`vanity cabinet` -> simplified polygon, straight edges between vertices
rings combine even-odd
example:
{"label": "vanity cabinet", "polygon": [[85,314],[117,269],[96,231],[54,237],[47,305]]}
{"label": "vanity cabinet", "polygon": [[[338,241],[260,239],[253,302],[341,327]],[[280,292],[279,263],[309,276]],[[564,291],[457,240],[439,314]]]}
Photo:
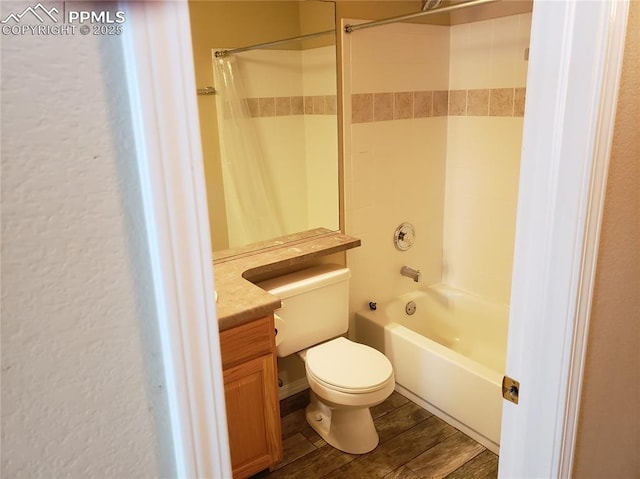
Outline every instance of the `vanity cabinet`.
{"label": "vanity cabinet", "polygon": [[280,416],[277,386],[277,369],[273,315],[269,315],[241,325],[220,332],[220,340],[231,459],[234,478],[246,478],[277,463],[282,460],[282,446]]}

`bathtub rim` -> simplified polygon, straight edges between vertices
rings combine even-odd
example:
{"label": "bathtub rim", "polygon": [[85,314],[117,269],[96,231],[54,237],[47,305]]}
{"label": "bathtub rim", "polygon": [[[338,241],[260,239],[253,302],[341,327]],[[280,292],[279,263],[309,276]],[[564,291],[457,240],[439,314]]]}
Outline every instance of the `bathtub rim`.
{"label": "bathtub rim", "polygon": [[[417,332],[405,325],[396,321],[387,314],[390,305],[394,303],[402,304],[403,302],[413,300],[419,295],[428,294],[428,290],[433,290],[437,292],[444,292],[446,296],[460,295],[500,308],[505,308],[508,329],[509,312],[508,305],[500,303],[494,303],[480,296],[440,282],[429,286],[404,293],[378,304],[376,309],[362,309],[354,312],[354,319],[357,325],[357,315],[381,325],[382,327],[403,328],[407,335],[416,343],[422,340],[427,340],[440,357],[448,357],[454,354],[461,359],[461,363],[468,369],[476,369],[485,376],[500,384],[505,373],[506,366],[502,371],[492,368],[463,354],[445,346],[432,339]],[[354,337],[358,338],[357,326]],[[505,329],[505,340],[509,330]],[[506,343],[504,353],[506,360]]]}

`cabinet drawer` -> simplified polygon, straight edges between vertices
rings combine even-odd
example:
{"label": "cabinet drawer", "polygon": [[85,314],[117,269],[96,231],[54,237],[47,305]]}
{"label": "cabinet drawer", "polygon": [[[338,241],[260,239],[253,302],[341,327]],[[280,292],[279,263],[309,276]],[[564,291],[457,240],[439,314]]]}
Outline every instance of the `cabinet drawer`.
{"label": "cabinet drawer", "polygon": [[258,356],[275,352],[275,346],[273,316],[270,315],[251,322],[220,332],[220,343],[223,368],[227,368]]}

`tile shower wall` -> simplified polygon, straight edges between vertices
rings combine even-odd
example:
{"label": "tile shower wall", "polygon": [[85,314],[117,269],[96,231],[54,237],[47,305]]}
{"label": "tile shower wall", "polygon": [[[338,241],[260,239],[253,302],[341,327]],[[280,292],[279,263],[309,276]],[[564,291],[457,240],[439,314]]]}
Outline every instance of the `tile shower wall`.
{"label": "tile shower wall", "polygon": [[[256,129],[268,166],[277,187],[277,200],[282,212],[286,231],[300,231],[321,225],[330,227],[335,221],[337,207],[337,185],[333,191],[320,188],[320,181],[328,176],[333,176],[332,184],[337,184],[337,173],[332,163],[319,161],[327,151],[337,152],[335,68],[335,46],[304,50],[258,50],[241,53],[243,73],[249,109],[255,119]],[[308,203],[320,203],[316,208],[307,207]],[[306,182],[299,179],[306,178]]]}
{"label": "tile shower wall", "polygon": [[[346,232],[362,238],[363,246],[348,253],[348,263],[353,269],[351,306],[354,311],[366,307],[369,301],[383,301],[416,288],[414,282],[398,274],[403,264],[423,271],[423,285],[442,281],[500,302],[509,300],[526,70],[525,49],[528,45],[530,14],[497,19],[450,27],[406,24],[389,25],[360,31],[344,37],[345,155],[345,190]],[[392,242],[394,229],[405,220],[416,226],[416,243],[408,252],[396,251]]]}
{"label": "tile shower wall", "polygon": [[338,217],[339,201],[337,159],[338,145],[336,81],[336,46],[329,46],[304,50],[302,54],[303,72],[303,89],[305,94],[313,98],[322,97],[324,101],[325,114],[305,114],[305,152],[307,177],[307,213],[309,227],[323,226],[333,229],[339,229]]}
{"label": "tile shower wall", "polygon": [[[367,103],[374,121],[345,121],[345,220],[347,232],[362,239],[362,247],[349,251],[347,261],[352,270],[351,306],[354,311],[363,308],[371,301],[382,301],[415,288],[415,283],[398,273],[404,264],[421,269],[425,284],[438,282],[441,278],[447,121],[447,116],[417,115],[393,121],[395,96],[399,97],[396,115],[402,115],[410,94],[415,104],[424,105],[420,91],[448,91],[449,27],[403,24],[393,24],[365,30],[345,36],[343,53],[344,71],[345,119],[350,119],[359,114],[362,103]],[[416,228],[416,245],[407,252],[398,252],[393,245],[393,232],[401,222],[411,222]]]}
{"label": "tile shower wall", "polygon": [[496,88],[492,89],[475,89],[463,90],[365,93],[351,94],[352,111],[351,118],[351,123],[364,123],[378,121],[400,120],[438,116],[469,116],[520,117],[524,116],[525,88]]}
{"label": "tile shower wall", "polygon": [[289,50],[255,50],[239,54],[241,77],[244,82],[247,97],[252,100],[248,102],[251,112],[257,116],[254,123],[267,167],[277,187],[276,192],[277,201],[285,222],[284,226],[287,231],[301,231],[307,229],[307,214],[305,205],[307,200],[306,185],[297,179],[306,177],[305,161],[299,161],[305,155],[304,134],[304,115],[276,115],[276,98],[303,97],[301,52]]}
{"label": "tile shower wall", "polygon": [[[454,286],[502,303],[509,303],[515,226],[527,66],[524,50],[528,49],[531,14],[522,14],[450,27],[450,48],[449,87],[452,92],[467,91],[467,114],[452,113],[452,94],[449,98],[444,226],[443,281]],[[470,115],[474,103],[473,92],[489,92],[489,115]]]}

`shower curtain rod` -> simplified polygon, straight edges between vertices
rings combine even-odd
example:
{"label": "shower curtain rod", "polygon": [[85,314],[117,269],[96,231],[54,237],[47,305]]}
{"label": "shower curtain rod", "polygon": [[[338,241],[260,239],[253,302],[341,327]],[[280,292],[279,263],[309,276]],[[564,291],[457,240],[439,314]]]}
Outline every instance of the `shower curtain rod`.
{"label": "shower curtain rod", "polygon": [[214,57],[219,58],[234,54],[256,49],[260,49],[278,45],[289,42],[299,40],[303,40],[312,38],[333,33],[335,35],[335,29],[331,29],[333,30],[329,30],[303,35],[289,38],[281,40],[264,43],[243,47],[233,49],[216,51]]}
{"label": "shower curtain rod", "polygon": [[452,11],[472,6],[495,2],[498,0],[473,0],[445,7],[422,11],[412,14],[395,17],[354,25],[347,24],[344,28],[345,33],[351,33],[357,30],[393,23],[401,22],[402,21],[416,18],[431,14]]}

